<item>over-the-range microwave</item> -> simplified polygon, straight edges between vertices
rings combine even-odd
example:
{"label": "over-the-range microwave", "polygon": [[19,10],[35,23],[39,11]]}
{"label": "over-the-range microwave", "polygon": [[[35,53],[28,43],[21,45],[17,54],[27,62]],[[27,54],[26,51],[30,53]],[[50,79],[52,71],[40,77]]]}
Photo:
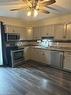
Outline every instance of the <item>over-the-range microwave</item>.
{"label": "over-the-range microwave", "polygon": [[18,41],[20,38],[20,34],[18,33],[5,33],[5,40],[8,41]]}

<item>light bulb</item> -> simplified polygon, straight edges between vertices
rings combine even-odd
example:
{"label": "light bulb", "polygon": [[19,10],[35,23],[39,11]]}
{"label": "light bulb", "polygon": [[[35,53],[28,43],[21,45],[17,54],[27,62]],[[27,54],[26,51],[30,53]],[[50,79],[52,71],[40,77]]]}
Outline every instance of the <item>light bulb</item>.
{"label": "light bulb", "polygon": [[31,11],[28,11],[27,16],[31,16]]}
{"label": "light bulb", "polygon": [[38,11],[36,10],[34,10],[34,16],[35,18],[38,14]]}
{"label": "light bulb", "polygon": [[51,1],[49,0],[43,0],[46,1]]}

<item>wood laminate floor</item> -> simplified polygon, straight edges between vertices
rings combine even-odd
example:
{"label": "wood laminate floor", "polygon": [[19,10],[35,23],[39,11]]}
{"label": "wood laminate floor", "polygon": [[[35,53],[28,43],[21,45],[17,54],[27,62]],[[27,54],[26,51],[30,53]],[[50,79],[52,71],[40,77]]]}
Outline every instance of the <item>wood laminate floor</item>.
{"label": "wood laminate floor", "polygon": [[26,63],[23,65],[16,68],[2,68],[1,66],[0,71],[0,95],[71,95],[71,73],[66,72],[62,71],[52,68],[38,64],[35,62],[29,62],[27,63]]}

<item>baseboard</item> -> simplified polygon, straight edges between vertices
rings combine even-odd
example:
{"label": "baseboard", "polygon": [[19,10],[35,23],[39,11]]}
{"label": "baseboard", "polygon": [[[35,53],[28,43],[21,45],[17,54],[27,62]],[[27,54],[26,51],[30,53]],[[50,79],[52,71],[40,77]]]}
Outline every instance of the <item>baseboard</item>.
{"label": "baseboard", "polygon": [[44,66],[48,66],[50,65],[40,62],[30,59],[25,62],[27,63],[31,62],[30,63],[38,64]]}
{"label": "baseboard", "polygon": [[71,73],[71,71],[63,69],[64,68],[58,68],[45,63],[40,62],[33,60],[29,59],[31,60],[27,60],[28,64],[29,62],[32,63],[37,64],[41,66],[44,66],[52,68],[59,70],[66,72]]}

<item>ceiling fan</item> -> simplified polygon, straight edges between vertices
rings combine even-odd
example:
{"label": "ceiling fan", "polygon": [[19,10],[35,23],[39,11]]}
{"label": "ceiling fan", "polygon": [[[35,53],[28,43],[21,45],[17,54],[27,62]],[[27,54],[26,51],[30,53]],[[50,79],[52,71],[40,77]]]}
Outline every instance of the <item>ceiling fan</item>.
{"label": "ceiling fan", "polygon": [[50,13],[46,8],[52,9],[53,10],[57,10],[51,7],[48,6],[56,2],[56,0],[23,0],[23,7],[11,9],[10,11],[14,11],[23,10],[21,9],[28,11],[27,14],[27,16],[32,16],[36,17],[38,14],[38,12],[43,12],[41,13],[49,14]]}

